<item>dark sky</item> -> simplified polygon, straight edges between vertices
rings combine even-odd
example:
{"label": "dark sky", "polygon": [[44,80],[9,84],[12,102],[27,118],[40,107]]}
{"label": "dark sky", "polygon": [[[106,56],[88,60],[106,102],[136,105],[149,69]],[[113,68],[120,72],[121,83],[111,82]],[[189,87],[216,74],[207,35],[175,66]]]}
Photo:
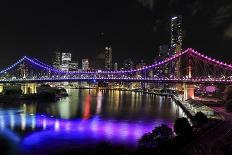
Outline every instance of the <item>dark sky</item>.
{"label": "dark sky", "polygon": [[0,51],[1,55],[0,60],[0,68],[12,63],[24,55],[27,55],[41,59],[47,62],[51,60],[52,53],[58,48],[72,52],[75,59],[89,58],[92,60],[96,58],[100,58],[105,45],[111,45],[113,48],[113,60],[119,62],[129,57],[137,61],[143,59],[148,62],[152,62],[153,59],[158,52],[158,45],[163,44],[170,44],[170,19],[172,15],[183,14],[183,27],[184,31],[183,48],[191,47],[209,55],[221,59],[230,63],[232,62],[232,0],[218,0],[132,0],[77,0],[73,1],[69,0],[43,1],[16,1],[0,2]]}

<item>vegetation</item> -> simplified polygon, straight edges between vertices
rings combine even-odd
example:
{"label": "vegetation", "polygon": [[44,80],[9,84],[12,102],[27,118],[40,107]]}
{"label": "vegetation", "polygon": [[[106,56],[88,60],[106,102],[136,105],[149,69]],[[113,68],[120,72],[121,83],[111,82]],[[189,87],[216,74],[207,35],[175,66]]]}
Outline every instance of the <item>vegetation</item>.
{"label": "vegetation", "polygon": [[227,111],[228,111],[232,112],[232,86],[229,86],[225,89],[224,94],[224,99],[226,106]]}
{"label": "vegetation", "polygon": [[177,136],[181,136],[190,135],[192,134],[192,129],[190,124],[188,120],[186,119],[188,118],[183,117],[182,118],[178,118],[175,122],[174,126],[174,130]]}
{"label": "vegetation", "polygon": [[164,145],[165,144],[170,140],[172,139],[174,134],[173,133],[172,129],[170,128],[166,125],[162,124],[162,125],[157,127],[151,132],[144,134],[139,141],[139,149],[144,150],[148,150],[156,148],[158,146]]}
{"label": "vegetation", "polygon": [[8,87],[4,89],[3,94],[4,95],[21,95],[22,94],[22,90],[18,87]]}
{"label": "vegetation", "polygon": [[194,117],[194,124],[197,126],[206,124],[208,122],[208,118],[207,117],[204,113],[200,112],[197,112]]}
{"label": "vegetation", "polygon": [[[177,150],[185,145],[193,139],[193,131],[191,126],[187,118],[178,118],[175,122],[174,126],[174,130],[176,134],[174,137],[174,133],[171,128],[170,128],[166,125],[162,125],[157,127],[151,132],[144,134],[138,143],[139,150],[139,154],[173,154],[173,152],[177,151]],[[200,119],[205,116],[200,113],[201,114],[197,114],[197,118],[200,117]],[[202,122],[206,120],[202,119],[204,120]]]}
{"label": "vegetation", "polygon": [[44,85],[46,86],[42,86],[38,88],[37,98],[43,101],[54,101],[58,99],[60,97],[68,96],[66,89],[62,88],[51,87],[48,85]]}

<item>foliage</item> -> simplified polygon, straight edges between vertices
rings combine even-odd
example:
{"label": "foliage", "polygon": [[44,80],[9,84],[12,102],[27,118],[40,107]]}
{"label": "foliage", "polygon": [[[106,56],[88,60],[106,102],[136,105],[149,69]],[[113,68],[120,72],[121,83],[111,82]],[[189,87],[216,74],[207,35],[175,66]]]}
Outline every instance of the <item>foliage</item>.
{"label": "foliage", "polygon": [[162,124],[162,125],[157,127],[151,132],[144,134],[139,141],[139,148],[146,149],[154,148],[160,145],[164,144],[168,141],[173,138],[173,133],[171,128],[170,128],[166,125]]}
{"label": "foliage", "polygon": [[200,112],[197,112],[194,117],[194,122],[198,125],[202,125],[208,122],[208,118],[207,117],[204,113]]}
{"label": "foliage", "polygon": [[188,135],[192,134],[192,129],[190,124],[188,120],[186,119],[188,118],[183,117],[182,118],[178,118],[175,122],[174,126],[174,130],[177,136],[180,135]]}
{"label": "foliage", "polygon": [[228,101],[226,103],[226,110],[230,112],[232,112],[232,100]]}
{"label": "foliage", "polygon": [[8,88],[4,89],[3,95],[4,94],[5,95],[21,95],[22,94],[22,90],[19,88],[15,87],[12,87]]}
{"label": "foliage", "polygon": [[39,87],[52,87],[48,84],[43,84]]}
{"label": "foliage", "polygon": [[227,111],[232,111],[232,86],[229,86],[225,89],[224,94],[224,100],[226,104],[226,107]]}

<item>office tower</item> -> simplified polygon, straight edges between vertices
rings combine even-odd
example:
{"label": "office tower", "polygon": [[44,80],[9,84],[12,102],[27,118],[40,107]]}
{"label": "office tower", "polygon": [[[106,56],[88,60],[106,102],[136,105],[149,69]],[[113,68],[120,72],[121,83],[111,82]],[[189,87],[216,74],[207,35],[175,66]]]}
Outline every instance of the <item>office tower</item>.
{"label": "office tower", "polygon": [[118,63],[116,61],[114,64],[114,71],[117,71],[118,69]]}
{"label": "office tower", "polygon": [[[174,54],[176,54],[181,52],[182,46],[182,17],[180,16],[175,16],[171,18],[171,47],[174,51],[173,55]],[[175,77],[179,78],[181,73],[180,72],[181,60],[179,57],[176,62],[172,64],[172,69],[173,67]]]}
{"label": "office tower", "polygon": [[76,61],[73,61],[69,62],[69,71],[78,71],[78,62]]}
{"label": "office tower", "polygon": [[129,70],[134,68],[134,64],[132,60],[130,59],[132,58],[127,58],[129,59],[124,60],[123,65],[124,68],[122,69]]}
{"label": "office tower", "polygon": [[171,18],[171,48],[174,48],[175,49],[175,53],[179,53],[181,51],[182,45],[182,16],[178,15],[180,16],[175,16]]}
{"label": "office tower", "polygon": [[54,57],[52,59],[53,62],[52,63],[54,68],[59,69],[60,69],[61,63],[61,52],[57,50],[54,54]]}
{"label": "office tower", "polygon": [[71,53],[62,53],[61,58],[61,70],[66,71],[70,70],[69,69],[69,64],[71,61]]}
{"label": "office tower", "polygon": [[105,69],[108,70],[112,70],[112,47],[105,47]]}
{"label": "office tower", "polygon": [[168,45],[164,44],[165,45],[160,45],[159,48],[159,58],[162,60],[167,59],[165,58],[169,57],[170,53],[169,54],[169,49]]}
{"label": "office tower", "polygon": [[[165,45],[160,45],[159,48],[159,55],[156,61],[159,62],[164,60],[170,56],[170,51],[168,45],[163,44]],[[172,65],[168,64],[163,65],[162,67],[158,67],[158,73],[160,77],[161,75],[161,77],[169,75],[171,72]]]}
{"label": "office tower", "polygon": [[82,59],[82,70],[85,71],[89,70],[89,60],[87,59]]}

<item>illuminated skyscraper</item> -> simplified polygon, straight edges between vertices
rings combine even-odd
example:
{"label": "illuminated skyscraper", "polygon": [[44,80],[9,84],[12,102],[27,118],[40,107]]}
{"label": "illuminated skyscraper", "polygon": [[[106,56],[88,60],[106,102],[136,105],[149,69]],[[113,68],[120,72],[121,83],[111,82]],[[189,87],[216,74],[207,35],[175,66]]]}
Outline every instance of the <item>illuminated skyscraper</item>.
{"label": "illuminated skyscraper", "polygon": [[116,61],[114,64],[114,71],[117,71],[118,69],[118,63]]}
{"label": "illuminated skyscraper", "polygon": [[108,70],[112,70],[112,47],[105,47],[105,69]]}
{"label": "illuminated skyscraper", "polygon": [[[171,18],[171,48],[174,49],[174,53],[172,54],[180,53],[182,48],[182,16],[175,16]],[[173,62],[172,68],[174,68],[174,75],[179,78],[180,77],[180,73],[181,59],[179,58],[174,64]]]}
{"label": "illuminated skyscraper", "polygon": [[87,59],[82,59],[82,70],[85,71],[89,70],[89,60]]}
{"label": "illuminated skyscraper", "polygon": [[53,67],[59,69],[60,69],[61,63],[61,52],[59,52],[58,49],[55,53],[55,54],[52,60],[53,62]]}
{"label": "illuminated skyscraper", "polygon": [[71,61],[71,53],[62,53],[61,62],[61,70],[68,71],[69,69],[69,64]]}
{"label": "illuminated skyscraper", "polygon": [[171,18],[171,48],[174,48],[175,49],[175,53],[179,53],[181,51],[182,45],[182,16],[175,16]]}
{"label": "illuminated skyscraper", "polygon": [[69,62],[69,71],[78,71],[78,62],[76,61],[73,61]]}

